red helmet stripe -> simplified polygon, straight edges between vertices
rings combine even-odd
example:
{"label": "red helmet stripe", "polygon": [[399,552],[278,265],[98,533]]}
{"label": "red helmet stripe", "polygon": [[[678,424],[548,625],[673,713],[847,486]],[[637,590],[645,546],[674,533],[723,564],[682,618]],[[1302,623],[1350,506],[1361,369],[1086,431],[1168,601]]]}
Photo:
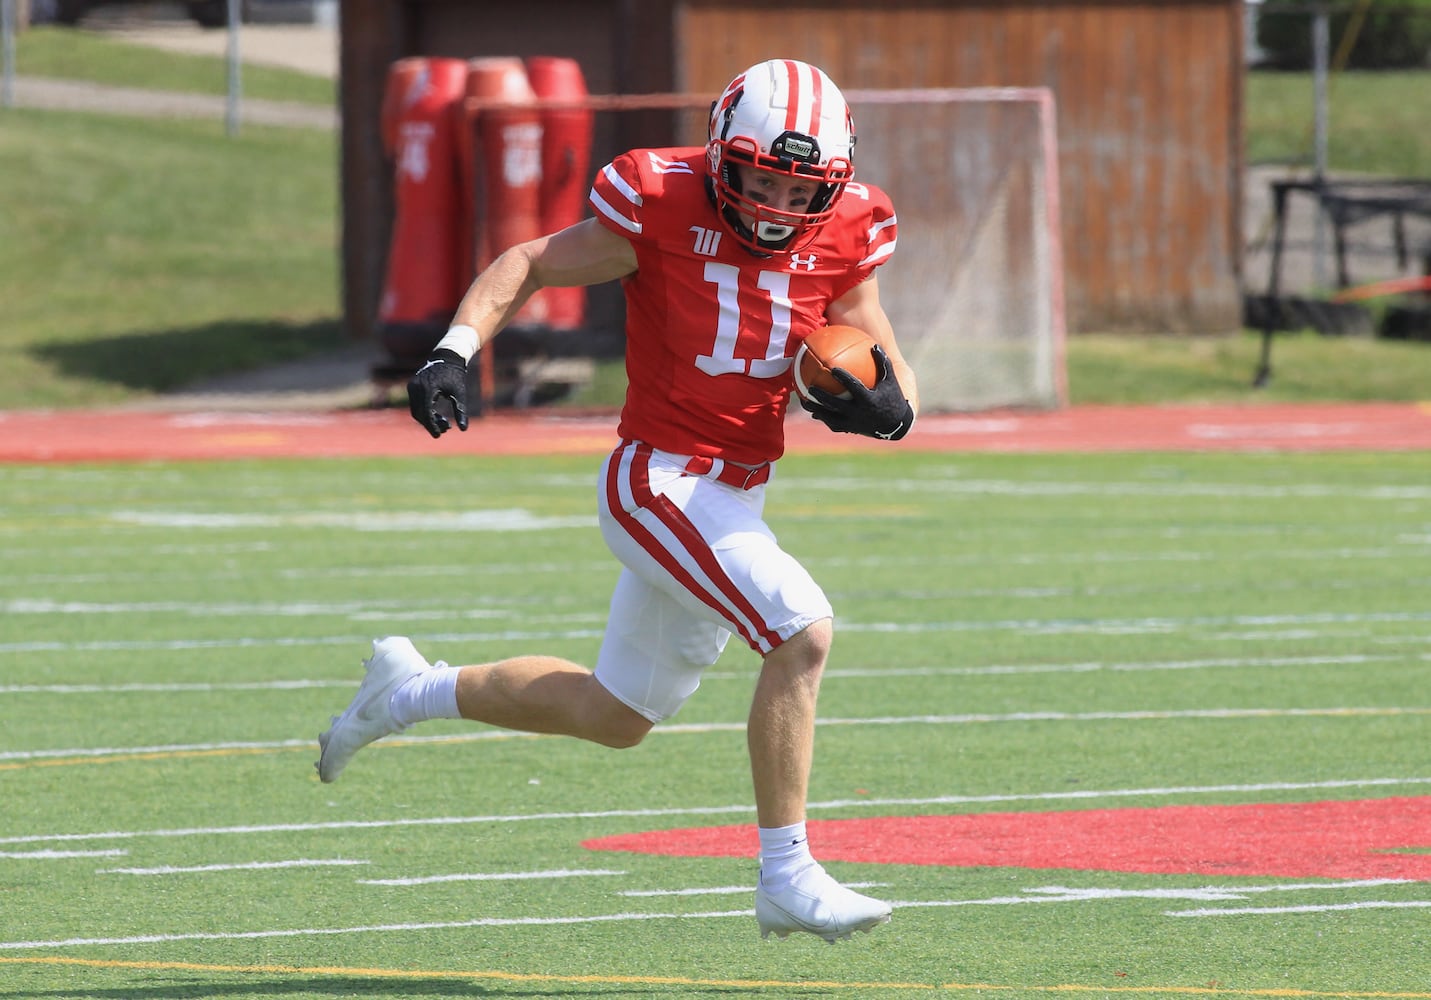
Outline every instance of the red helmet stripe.
{"label": "red helmet stripe", "polygon": [[790,131],[799,129],[800,103],[802,89],[799,80],[800,68],[799,64],[792,60],[784,60],[783,64],[787,75],[787,100],[785,130]]}
{"label": "red helmet stripe", "polygon": [[810,75],[810,87],[809,92],[811,103],[808,112],[809,116],[807,122],[801,131],[811,135],[817,134],[821,122],[822,106],[822,91],[823,73],[811,65],[806,68]]}

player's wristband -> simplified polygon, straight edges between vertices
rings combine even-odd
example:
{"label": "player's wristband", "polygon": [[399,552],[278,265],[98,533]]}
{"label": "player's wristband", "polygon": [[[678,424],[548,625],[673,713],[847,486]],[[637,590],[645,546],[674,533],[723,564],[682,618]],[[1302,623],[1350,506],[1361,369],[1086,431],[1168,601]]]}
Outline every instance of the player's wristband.
{"label": "player's wristband", "polygon": [[478,351],[479,343],[477,331],[473,327],[465,325],[456,325],[449,328],[447,333],[434,348],[434,352],[438,350],[449,350],[461,356],[464,363],[469,362]]}

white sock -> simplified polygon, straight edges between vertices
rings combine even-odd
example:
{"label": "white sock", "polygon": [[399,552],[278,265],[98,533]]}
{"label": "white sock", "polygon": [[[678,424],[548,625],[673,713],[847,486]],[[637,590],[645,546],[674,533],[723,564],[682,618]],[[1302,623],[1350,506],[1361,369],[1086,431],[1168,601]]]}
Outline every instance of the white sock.
{"label": "white sock", "polygon": [[759,828],[761,875],[761,882],[769,888],[780,888],[790,881],[797,873],[815,864],[809,850],[805,821],[778,828]]}
{"label": "white sock", "polygon": [[395,721],[404,728],[418,722],[434,719],[461,719],[457,704],[456,685],[460,668],[450,666],[440,661],[430,669],[414,675],[398,687],[391,696],[389,708]]}

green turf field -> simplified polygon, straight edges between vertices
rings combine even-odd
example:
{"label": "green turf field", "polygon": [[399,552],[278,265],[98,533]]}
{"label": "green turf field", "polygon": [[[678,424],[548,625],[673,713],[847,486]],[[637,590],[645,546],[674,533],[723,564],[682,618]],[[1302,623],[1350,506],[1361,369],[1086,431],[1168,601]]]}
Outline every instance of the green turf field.
{"label": "green turf field", "polygon": [[[1431,826],[1396,833],[1397,816],[1424,815],[1431,788],[1431,466],[1425,454],[944,456],[896,454],[787,458],[770,490],[767,513],[781,539],[823,582],[838,611],[836,650],[823,688],[810,811],[817,857],[824,822],[925,830],[908,848],[943,861],[881,864],[878,836],[859,842],[870,861],[828,861],[833,874],[897,904],[892,923],[834,947],[810,937],[760,941],[752,914],[754,856],[686,857],[585,848],[591,838],[753,823],[742,727],[758,661],[733,644],[682,713],[631,751],[434,722],[362,752],[336,785],[315,780],[316,735],[354,691],[371,637],[408,633],[428,655],[460,663],[538,649],[591,662],[616,569],[594,526],[593,459],[332,460],[0,468],[0,999],[640,998],[990,996],[1431,997]],[[1228,821],[1261,804],[1326,818],[1353,804],[1375,819],[1292,832]],[[1018,842],[1022,863],[958,862]],[[1261,869],[1233,875],[1218,867],[1234,849]],[[1009,844],[955,832],[1001,822]],[[1153,871],[1129,863],[1161,836]]]}

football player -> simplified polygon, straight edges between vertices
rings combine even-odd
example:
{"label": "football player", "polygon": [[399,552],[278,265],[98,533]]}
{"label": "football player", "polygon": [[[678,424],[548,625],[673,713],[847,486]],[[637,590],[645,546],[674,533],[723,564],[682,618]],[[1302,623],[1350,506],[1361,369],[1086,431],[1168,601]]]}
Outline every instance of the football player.
{"label": "football player", "polygon": [[890,906],[840,886],[812,857],[804,825],[818,689],[833,637],[831,604],[806,569],[780,546],[762,516],[766,484],[783,449],[783,426],[792,390],[792,357],[808,333],[829,323],[856,326],[873,336],[877,378],[872,389],[842,371],[847,394],[820,393],[805,407],[834,430],[896,440],[908,433],[918,408],[915,381],[880,302],[876,272],[896,247],[896,216],[888,197],[873,184],[854,181],[855,132],[844,95],[823,70],[791,58],[755,64],[732,80],[712,106],[706,147],[639,149],[624,153],[599,171],[589,196],[592,218],[506,251],[476,278],[455,313],[451,329],[408,385],[412,416],[434,436],[468,425],[465,403],[468,363],[538,289],[621,280],[625,293],[627,394],[618,426],[619,443],[599,473],[600,531],[623,567],[611,599],[609,623],[593,670],[554,656],[528,655],[459,667],[429,663],[405,637],[378,639],[357,696],[321,739],[320,778],[331,783],[363,745],[426,719],[461,718],[522,731],[571,735],[611,747],[632,747],[690,697],[733,633],[763,658],[746,727],[759,833],[760,873],[754,901],[761,936],[809,932],[832,942],[889,920]]}

